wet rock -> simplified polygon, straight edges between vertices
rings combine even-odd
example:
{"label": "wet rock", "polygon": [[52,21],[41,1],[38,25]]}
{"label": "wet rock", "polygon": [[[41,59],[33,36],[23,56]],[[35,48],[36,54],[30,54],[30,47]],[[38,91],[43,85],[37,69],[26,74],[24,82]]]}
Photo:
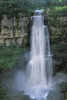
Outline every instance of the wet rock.
{"label": "wet rock", "polygon": [[64,95],[67,91],[67,82],[62,82],[60,85],[60,92],[64,93]]}
{"label": "wet rock", "polygon": [[51,90],[48,95],[47,98],[47,100],[64,100],[64,95],[58,91]]}
{"label": "wet rock", "polygon": [[24,92],[22,91],[12,90],[14,89],[9,88],[5,85],[1,83],[0,84],[0,100],[33,100],[31,99],[30,98],[28,95],[24,95]]}
{"label": "wet rock", "polygon": [[27,65],[30,59],[30,52],[28,50],[26,54],[25,52],[24,56],[23,54],[19,56],[18,63],[17,61],[16,68],[20,68],[21,69],[26,70]]}
{"label": "wet rock", "polygon": [[65,60],[57,60],[59,61],[55,61],[55,67],[54,71],[55,69],[55,73],[60,72],[65,72],[66,74],[67,70],[67,61]]}

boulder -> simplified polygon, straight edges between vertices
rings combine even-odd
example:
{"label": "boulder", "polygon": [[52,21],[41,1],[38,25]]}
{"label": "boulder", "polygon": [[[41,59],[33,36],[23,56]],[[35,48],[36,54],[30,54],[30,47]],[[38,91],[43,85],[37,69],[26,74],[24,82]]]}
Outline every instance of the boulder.
{"label": "boulder", "polygon": [[47,98],[47,100],[64,100],[64,94],[61,93],[57,90],[53,90],[49,91]]}
{"label": "boulder", "polygon": [[23,41],[23,38],[18,38],[17,41],[18,44],[21,45],[22,45]]}
{"label": "boulder", "polygon": [[11,29],[9,29],[9,38],[14,38],[13,30]]}
{"label": "boulder", "polygon": [[0,45],[4,45],[4,39],[0,39]]}
{"label": "boulder", "polygon": [[1,30],[2,38],[9,38],[9,29],[5,28],[4,28]]}
{"label": "boulder", "polygon": [[16,29],[15,32],[15,37],[20,37],[20,30]]}
{"label": "boulder", "polygon": [[1,21],[1,27],[4,27],[2,26],[7,27],[8,23],[7,16],[5,15],[3,15],[3,19]]}
{"label": "boulder", "polygon": [[8,47],[10,44],[10,43],[9,39],[6,39],[5,43]]}

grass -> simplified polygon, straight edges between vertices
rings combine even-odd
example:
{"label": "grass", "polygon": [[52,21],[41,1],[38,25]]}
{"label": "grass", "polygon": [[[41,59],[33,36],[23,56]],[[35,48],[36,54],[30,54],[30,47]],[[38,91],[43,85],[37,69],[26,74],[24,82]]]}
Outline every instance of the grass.
{"label": "grass", "polygon": [[11,44],[13,45],[7,46],[0,48],[0,71],[3,71],[13,66],[17,63],[18,56],[24,51],[24,48],[20,47],[17,47],[16,44]]}

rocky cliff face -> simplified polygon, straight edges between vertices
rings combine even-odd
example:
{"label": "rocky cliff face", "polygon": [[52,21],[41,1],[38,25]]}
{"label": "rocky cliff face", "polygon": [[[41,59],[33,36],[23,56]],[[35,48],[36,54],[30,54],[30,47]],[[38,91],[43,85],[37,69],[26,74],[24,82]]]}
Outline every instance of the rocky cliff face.
{"label": "rocky cliff face", "polygon": [[67,16],[66,11],[63,10],[65,9],[60,10],[56,10],[55,8],[51,9],[47,9],[46,12],[48,16],[48,22],[50,29],[50,33],[51,41],[52,43],[57,42],[63,42],[67,43]]}
{"label": "rocky cliff face", "polygon": [[27,30],[28,32],[27,27],[29,23],[29,18],[25,17],[19,18],[17,23],[17,19],[15,17],[10,19],[9,18],[8,20],[6,15],[4,15],[2,21],[1,19],[1,24],[0,37],[0,45],[10,45],[12,43],[18,43],[20,45],[28,43],[27,42],[27,37],[28,35]]}
{"label": "rocky cliff face", "polygon": [[52,17],[48,17],[48,20],[51,31],[51,36],[50,34],[51,38],[51,41],[54,42],[61,42],[59,41],[64,42],[66,37],[67,37],[67,33],[66,35],[67,31],[67,17],[58,17],[56,18]]}

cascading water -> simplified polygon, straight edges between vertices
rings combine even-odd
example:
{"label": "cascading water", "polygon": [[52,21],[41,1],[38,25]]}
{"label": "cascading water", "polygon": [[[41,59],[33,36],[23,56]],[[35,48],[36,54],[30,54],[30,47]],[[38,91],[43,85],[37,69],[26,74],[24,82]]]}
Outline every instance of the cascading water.
{"label": "cascading water", "polygon": [[[33,23],[31,37],[31,59],[27,67],[28,84],[30,87],[31,88],[35,89],[34,88],[46,89],[50,87],[52,82],[52,58],[50,54],[50,50],[49,37],[49,33],[47,28],[44,24],[44,17],[41,15],[42,11],[42,10],[37,10],[38,14],[38,15],[34,15],[33,18]],[[36,14],[36,10],[35,13]]]}

